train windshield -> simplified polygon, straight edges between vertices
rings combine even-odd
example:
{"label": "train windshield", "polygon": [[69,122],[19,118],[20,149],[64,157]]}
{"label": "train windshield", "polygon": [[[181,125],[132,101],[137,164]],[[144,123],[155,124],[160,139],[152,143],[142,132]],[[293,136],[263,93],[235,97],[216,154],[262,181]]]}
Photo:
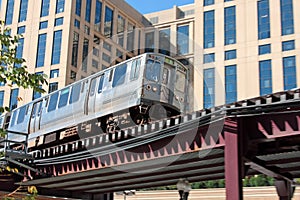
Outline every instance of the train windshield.
{"label": "train windshield", "polygon": [[180,71],[176,71],[176,82],[175,86],[177,90],[181,92],[185,92],[185,82],[186,78],[184,73]]}
{"label": "train windshield", "polygon": [[157,82],[159,81],[161,65],[160,62],[156,61],[155,61],[148,59],[146,65],[146,77],[149,81],[153,81]]}

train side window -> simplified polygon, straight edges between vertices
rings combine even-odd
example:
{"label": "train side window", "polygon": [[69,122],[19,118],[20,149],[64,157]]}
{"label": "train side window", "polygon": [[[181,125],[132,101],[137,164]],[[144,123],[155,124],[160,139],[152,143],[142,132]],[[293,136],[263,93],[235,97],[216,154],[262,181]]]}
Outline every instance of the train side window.
{"label": "train side window", "polygon": [[83,94],[85,87],[85,82],[82,82],[81,94],[82,92]]}
{"label": "train side window", "polygon": [[115,68],[114,78],[113,80],[112,87],[115,87],[124,83],[125,81],[127,67],[127,63],[126,63],[124,64],[123,64]]}
{"label": "train side window", "polygon": [[23,122],[24,120],[27,108],[27,106],[24,106],[20,108],[19,111],[17,122],[17,124],[19,124]]}
{"label": "train side window", "polygon": [[40,116],[41,115],[42,107],[43,104],[42,101],[39,103],[38,111],[37,115]]}
{"label": "train side window", "polygon": [[96,80],[98,79],[94,78],[93,78],[91,83],[89,96],[93,96],[95,94]]}
{"label": "train side window", "polygon": [[77,102],[79,100],[81,85],[81,83],[78,83],[72,86],[70,98],[69,103],[71,104]]}
{"label": "train side window", "polygon": [[109,83],[112,79],[113,75],[113,70],[114,69],[110,70],[109,74],[110,72],[109,77]]}
{"label": "train side window", "polygon": [[10,123],[11,126],[15,124],[16,117],[17,113],[17,110],[15,110],[12,115]]}
{"label": "train side window", "polygon": [[169,71],[166,67],[165,69],[164,67],[162,77],[162,82],[163,84],[167,84],[168,83],[169,75]]}
{"label": "train side window", "polygon": [[63,89],[60,93],[60,97],[58,105],[58,109],[59,108],[66,106],[68,101],[69,96],[70,88],[67,88]]}
{"label": "train side window", "polygon": [[133,60],[131,65],[130,80],[136,80],[138,78],[140,69],[140,64],[141,60],[139,59],[135,59],[137,60]]}
{"label": "train side window", "polygon": [[104,76],[102,75],[100,78],[98,89],[98,93],[102,93],[104,80]]}
{"label": "train side window", "polygon": [[56,109],[57,102],[58,98],[58,94],[60,93],[57,92],[51,95],[48,107],[48,110],[46,111],[50,112]]}
{"label": "train side window", "polygon": [[155,61],[149,59],[148,61],[147,59],[146,68],[146,76],[147,80],[152,81],[158,82],[159,81],[160,73],[161,64],[159,62]]}

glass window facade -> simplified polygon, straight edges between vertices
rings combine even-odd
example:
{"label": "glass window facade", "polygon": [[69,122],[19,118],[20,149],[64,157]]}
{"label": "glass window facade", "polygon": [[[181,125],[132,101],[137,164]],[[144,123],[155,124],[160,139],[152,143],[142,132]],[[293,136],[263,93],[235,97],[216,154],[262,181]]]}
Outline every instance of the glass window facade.
{"label": "glass window facade", "polygon": [[204,0],[203,4],[204,6],[213,5],[214,4],[214,0]]}
{"label": "glass window facade", "polygon": [[295,41],[293,40],[289,40],[291,41],[286,41],[282,42],[282,51],[288,51],[296,49],[295,48]]}
{"label": "glass window facade", "polygon": [[28,4],[28,0],[21,0],[20,3],[19,18],[19,22],[27,21],[26,20],[27,16]]}
{"label": "glass window facade", "polygon": [[49,14],[50,0],[42,0],[41,11],[41,15],[40,16],[42,17],[50,15]]}
{"label": "glass window facade", "polygon": [[48,21],[42,21],[44,22],[40,22],[39,27],[40,31],[42,29],[46,29],[48,26]]}
{"label": "glass window facade", "polygon": [[291,57],[287,57],[283,58],[283,64],[284,82],[284,90],[287,90],[298,87],[297,86],[296,74],[296,57],[294,56],[289,56]]}
{"label": "glass window facade", "polygon": [[19,28],[18,26],[17,33],[18,34],[24,34],[26,30],[26,26],[20,26]]}
{"label": "glass window facade", "polygon": [[105,9],[105,14],[104,29],[104,35],[107,37],[111,37],[113,33],[113,10],[110,8],[106,6]]}
{"label": "glass window facade", "polygon": [[211,48],[215,46],[215,23],[214,10],[210,11],[208,11],[204,12],[204,35],[204,45],[203,43],[204,48]]}
{"label": "glass window facade", "polygon": [[207,53],[209,54],[204,54],[203,57],[203,63],[205,64],[206,63],[210,63],[215,62],[215,53]]}
{"label": "glass window facade", "polygon": [[13,20],[14,10],[14,0],[8,0],[7,3],[6,12],[5,21],[5,25],[11,25]]}
{"label": "glass window facade", "polygon": [[64,10],[65,0],[56,0],[56,14],[64,12]]}
{"label": "glass window facade", "polygon": [[79,38],[79,34],[75,32],[74,31],[73,38],[72,54],[72,58],[71,63],[74,67],[77,67],[78,57],[78,52]]}
{"label": "glass window facade", "polygon": [[[5,92],[4,91],[0,91],[0,107],[3,107],[4,105],[4,96]],[[1,113],[0,112],[0,114],[1,114]]]}
{"label": "glass window facade", "polygon": [[203,107],[205,108],[209,108],[214,106],[215,102],[215,69],[213,68],[209,68],[211,69],[204,69],[204,73],[203,92],[204,90],[203,99],[204,104]]}
{"label": "glass window facade", "polygon": [[54,69],[50,71],[50,78],[57,78],[59,75],[59,69]]}
{"label": "glass window facade", "polygon": [[57,64],[61,63],[60,62],[61,49],[62,37],[62,30],[58,30],[60,31],[56,31],[54,32],[53,43],[52,54],[51,63],[52,65]]}
{"label": "glass window facade", "polygon": [[154,52],[154,32],[152,31],[153,32],[149,32],[145,34],[145,52]]}
{"label": "glass window facade", "polygon": [[259,68],[260,86],[260,95],[272,94],[272,65],[271,60],[264,60],[259,62]]}
{"label": "glass window facade", "polygon": [[260,45],[258,51],[260,56],[261,55],[267,54],[271,53],[271,44],[268,44],[264,45]]}
{"label": "glass window facade", "polygon": [[236,59],[237,55],[235,48],[234,50],[231,50],[225,51],[225,60],[227,60]]}
{"label": "glass window facade", "polygon": [[44,65],[45,56],[46,48],[46,44],[47,34],[40,34],[38,38],[37,53],[36,63],[36,67],[43,67]]}
{"label": "glass window facade", "polygon": [[224,44],[226,45],[235,44],[236,42],[236,10],[235,6],[233,6],[225,8],[224,13],[224,25],[225,39]]}
{"label": "glass window facade", "polygon": [[90,23],[91,17],[91,2],[92,4],[91,0],[86,0],[86,7],[85,16],[85,20]]}
{"label": "glass window facade", "polygon": [[50,93],[54,91],[58,90],[58,82],[53,82],[55,83],[49,83],[49,88],[48,93]]}
{"label": "glass window facade", "polygon": [[82,56],[82,71],[87,72],[87,68],[88,58],[87,60],[89,49],[89,40],[85,38],[84,39],[83,47]]}
{"label": "glass window facade", "polygon": [[63,25],[64,18],[62,17],[60,18],[56,18],[55,21],[54,26],[58,26]]}
{"label": "glass window facade", "polygon": [[76,0],[75,9],[75,13],[77,16],[81,16],[81,10],[82,0]]}
{"label": "glass window facade", "polygon": [[257,1],[258,17],[258,39],[263,39],[270,38],[270,23],[269,4],[269,0],[259,0],[261,1]]}
{"label": "glass window facade", "polygon": [[[21,59],[22,59],[23,55],[24,42],[24,38],[20,38],[18,44],[17,48],[16,49],[16,58]],[[21,64],[17,63],[16,62],[14,66],[18,68],[21,67]]]}
{"label": "glass window facade", "polygon": [[237,101],[237,80],[236,65],[232,65],[228,66],[225,66],[225,86],[226,104],[232,103]]}
{"label": "glass window facade", "polygon": [[134,42],[135,38],[134,36],[135,30],[135,26],[133,24],[129,23],[128,22],[127,31],[127,45],[126,49],[131,52],[133,52],[134,48]]}
{"label": "glass window facade", "polygon": [[74,26],[79,29],[80,29],[80,21],[76,19],[74,21]]}
{"label": "glass window facade", "polygon": [[16,108],[17,108],[18,103],[19,89],[12,89],[10,95],[10,102],[9,106],[10,110],[12,110]]}
{"label": "glass window facade", "polygon": [[165,28],[167,29],[163,29],[159,31],[159,53],[165,54],[166,55],[170,55],[170,28]]}
{"label": "glass window facade", "polygon": [[188,54],[189,52],[189,25],[186,25],[182,26],[178,26],[177,29],[177,54],[180,55]]}
{"label": "glass window facade", "polygon": [[95,30],[100,31],[101,20],[102,10],[102,2],[98,0],[96,0],[96,4],[95,15],[95,19],[94,24]]}
{"label": "glass window facade", "polygon": [[120,15],[118,15],[118,21],[117,30],[118,38],[117,43],[121,46],[125,45],[124,44],[124,39],[125,23],[125,18]]}
{"label": "glass window facade", "polygon": [[[32,100],[34,100],[41,97],[41,93],[34,91],[33,92]],[[39,88],[42,88],[42,86],[39,86]]]}
{"label": "glass window facade", "polygon": [[294,23],[293,6],[293,0],[280,0],[281,16],[281,31],[282,35],[286,35],[293,34],[294,32]]}

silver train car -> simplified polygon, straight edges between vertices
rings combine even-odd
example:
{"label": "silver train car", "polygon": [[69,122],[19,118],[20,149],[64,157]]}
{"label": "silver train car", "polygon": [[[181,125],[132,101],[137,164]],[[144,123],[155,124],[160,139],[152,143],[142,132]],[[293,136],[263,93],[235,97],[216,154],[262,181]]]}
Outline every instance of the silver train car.
{"label": "silver train car", "polygon": [[[30,149],[40,148],[74,140],[77,137],[89,137],[93,135],[104,133],[110,133],[137,124],[145,124],[155,120],[172,116],[187,111],[189,102],[188,95],[189,73],[189,69],[173,58],[164,55],[152,53],[146,53],[125,61],[74,83],[54,92],[37,99],[12,111],[9,125],[6,131],[28,133],[28,145]],[[12,139],[13,135],[8,134],[8,139]]]}

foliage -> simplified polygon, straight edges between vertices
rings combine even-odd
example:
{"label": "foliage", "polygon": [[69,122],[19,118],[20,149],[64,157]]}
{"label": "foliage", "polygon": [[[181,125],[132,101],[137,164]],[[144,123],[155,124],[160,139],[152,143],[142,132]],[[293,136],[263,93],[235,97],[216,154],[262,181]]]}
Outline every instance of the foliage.
{"label": "foliage", "polygon": [[[4,22],[0,20],[0,79],[0,83],[4,84],[11,87],[15,84],[18,88],[19,87],[26,89],[30,88],[37,92],[41,93],[46,92],[39,86],[47,83],[45,75],[30,73],[27,71],[27,67],[25,64],[25,59],[21,58],[17,58],[16,53],[19,40],[23,35],[18,35],[12,36],[9,34],[9,29],[4,27]],[[9,107],[0,107],[0,112],[9,111]],[[18,65],[18,67],[15,66]]]}

